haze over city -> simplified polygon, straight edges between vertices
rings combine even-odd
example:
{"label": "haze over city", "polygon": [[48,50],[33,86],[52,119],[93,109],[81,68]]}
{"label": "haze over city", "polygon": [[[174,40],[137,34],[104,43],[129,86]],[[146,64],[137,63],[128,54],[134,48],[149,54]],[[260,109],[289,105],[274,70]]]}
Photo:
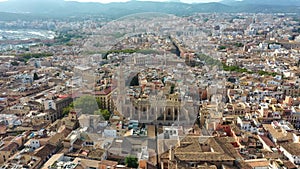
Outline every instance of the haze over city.
{"label": "haze over city", "polygon": [[300,169],[300,0],[295,0],[160,0],[149,1],[129,0],[78,0],[74,1],[54,0],[0,0],[0,169],[209,169]]}

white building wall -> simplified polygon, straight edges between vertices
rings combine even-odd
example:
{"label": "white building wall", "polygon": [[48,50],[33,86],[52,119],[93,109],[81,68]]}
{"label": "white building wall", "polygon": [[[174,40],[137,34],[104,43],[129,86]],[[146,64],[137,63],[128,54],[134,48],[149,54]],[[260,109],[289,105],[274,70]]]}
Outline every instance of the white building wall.
{"label": "white building wall", "polygon": [[45,110],[53,109],[56,110],[56,105],[54,101],[52,100],[45,100],[44,102],[44,106]]}
{"label": "white building wall", "polygon": [[[280,149],[283,153],[289,160],[295,164],[296,164],[295,161],[295,157],[287,151],[282,147],[280,147]],[[300,159],[300,157],[296,157],[296,160],[299,165]]]}
{"label": "white building wall", "polygon": [[105,129],[103,133],[103,136],[106,137],[111,137],[116,138],[117,137],[117,133],[116,130]]}

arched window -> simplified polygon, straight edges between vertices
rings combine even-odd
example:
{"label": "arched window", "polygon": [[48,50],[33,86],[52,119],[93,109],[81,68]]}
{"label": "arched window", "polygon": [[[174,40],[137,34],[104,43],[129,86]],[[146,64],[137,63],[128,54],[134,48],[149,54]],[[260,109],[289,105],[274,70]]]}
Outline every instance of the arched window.
{"label": "arched window", "polygon": [[176,107],[174,111],[175,111],[175,116],[179,115],[178,114],[178,109]]}

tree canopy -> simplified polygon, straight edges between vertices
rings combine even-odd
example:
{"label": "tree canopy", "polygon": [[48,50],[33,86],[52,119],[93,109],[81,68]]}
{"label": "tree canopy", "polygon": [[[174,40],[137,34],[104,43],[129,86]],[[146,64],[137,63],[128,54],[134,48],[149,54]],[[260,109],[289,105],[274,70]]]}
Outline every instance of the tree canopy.
{"label": "tree canopy", "polygon": [[62,116],[63,114],[63,116],[67,116],[69,112],[73,109],[74,109],[74,103],[73,102],[67,107],[63,108]]}
{"label": "tree canopy", "polygon": [[104,119],[105,120],[109,120],[109,119],[111,115],[109,111],[105,109],[103,110],[100,109],[94,112],[95,115],[101,115]]}
{"label": "tree canopy", "polygon": [[33,78],[33,80],[38,80],[39,78],[37,74],[38,73],[34,73]]}
{"label": "tree canopy", "polygon": [[75,109],[76,112],[76,109],[79,109],[83,112],[81,113],[88,114],[101,115],[103,118],[103,120],[109,120],[111,113],[106,109],[101,109],[101,105],[102,105],[99,99],[95,99],[95,97],[91,95],[85,95],[81,97],[72,102],[69,106],[64,108],[62,113],[64,117],[65,116],[72,110]]}
{"label": "tree canopy", "polygon": [[138,74],[134,76],[130,82],[130,86],[139,86],[139,81]]}
{"label": "tree canopy", "polygon": [[174,93],[175,85],[176,84],[171,84],[170,90],[170,94],[173,94]]}
{"label": "tree canopy", "polygon": [[77,109],[81,109],[82,113],[87,114],[95,114],[93,113],[99,109],[98,105],[94,96],[89,95],[85,95],[83,96],[82,96],[74,101],[74,108]]}
{"label": "tree canopy", "polygon": [[128,166],[126,167],[137,168],[138,166],[138,161],[137,157],[131,156],[132,155],[128,156],[125,158],[125,164]]}

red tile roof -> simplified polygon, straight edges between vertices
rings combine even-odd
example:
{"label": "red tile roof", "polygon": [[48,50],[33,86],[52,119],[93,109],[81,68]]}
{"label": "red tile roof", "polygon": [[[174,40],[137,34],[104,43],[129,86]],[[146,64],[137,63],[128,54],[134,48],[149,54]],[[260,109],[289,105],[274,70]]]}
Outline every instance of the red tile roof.
{"label": "red tile roof", "polygon": [[260,136],[265,143],[270,147],[276,147],[274,143],[266,136],[264,135],[260,135]]}
{"label": "red tile roof", "polygon": [[109,87],[100,91],[95,91],[95,95],[106,95],[110,93],[115,89],[111,87]]}

